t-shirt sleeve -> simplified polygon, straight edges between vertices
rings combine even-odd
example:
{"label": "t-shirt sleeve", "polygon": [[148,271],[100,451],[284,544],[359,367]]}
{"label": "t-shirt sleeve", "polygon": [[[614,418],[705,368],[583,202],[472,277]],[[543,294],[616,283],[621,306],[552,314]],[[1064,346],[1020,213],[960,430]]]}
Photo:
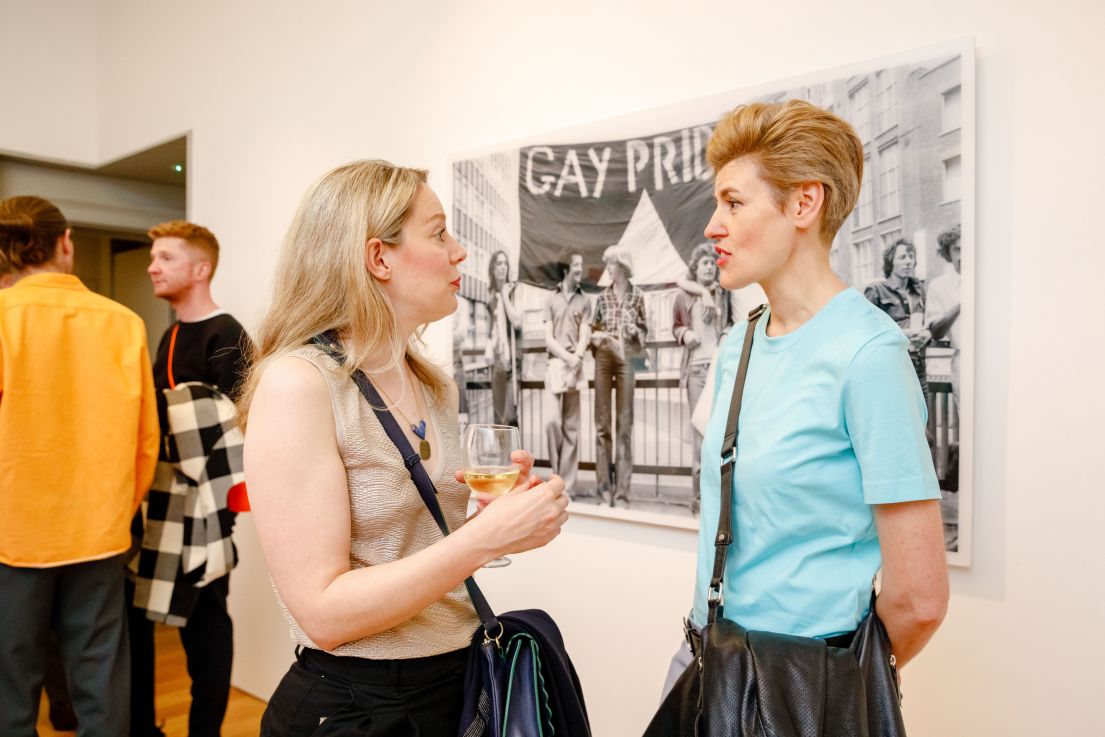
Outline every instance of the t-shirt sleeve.
{"label": "t-shirt sleeve", "polygon": [[865,504],[881,504],[941,498],[926,434],[927,410],[919,382],[908,354],[907,341],[903,335],[887,331],[864,345],[853,358],[844,381],[843,402],[845,424],[860,467]]}

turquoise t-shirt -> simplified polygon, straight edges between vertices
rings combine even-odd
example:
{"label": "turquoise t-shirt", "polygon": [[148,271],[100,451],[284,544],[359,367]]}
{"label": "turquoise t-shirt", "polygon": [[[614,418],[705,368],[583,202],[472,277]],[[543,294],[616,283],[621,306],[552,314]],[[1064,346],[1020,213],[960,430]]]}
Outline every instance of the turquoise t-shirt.
{"label": "turquoise t-shirt", "polygon": [[[800,328],[777,338],[766,337],[770,309],[757,323],[741,411],[733,492],[736,541],[729,548],[723,583],[723,614],[747,628],[824,638],[854,630],[868,611],[872,579],[882,562],[872,505],[939,498],[940,494],[925,433],[927,411],[903,333],[888,316],[851,288],[842,291]],[[746,329],[747,322],[734,328],[719,348],[715,402],[702,444],[701,513],[693,620],[699,627],[706,622],[706,595],[712,570],[720,500],[720,450]]]}

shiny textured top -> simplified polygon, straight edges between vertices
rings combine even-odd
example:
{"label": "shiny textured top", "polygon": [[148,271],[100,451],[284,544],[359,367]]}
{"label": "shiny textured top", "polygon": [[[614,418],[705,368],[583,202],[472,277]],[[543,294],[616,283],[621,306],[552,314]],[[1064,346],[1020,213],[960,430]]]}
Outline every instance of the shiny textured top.
{"label": "shiny textured top", "polygon": [[[441,534],[425,506],[398,452],[354,382],[321,350],[311,345],[290,353],[316,366],[325,379],[330,391],[338,448],[346,470],[350,504],[351,532],[350,565],[352,569],[381,564],[407,557],[441,540]],[[377,659],[405,659],[430,656],[466,647],[479,623],[462,582],[442,599],[405,622],[388,630],[333,648],[332,654]],[[450,529],[456,531],[465,521],[469,490],[454,480],[453,471],[462,465],[457,423],[457,394],[453,387],[444,401],[432,404],[428,393],[425,398],[433,428],[433,455],[426,468],[438,492],[438,500]],[[306,647],[319,649],[297,624],[277,591],[278,602],[290,624],[292,640]]]}

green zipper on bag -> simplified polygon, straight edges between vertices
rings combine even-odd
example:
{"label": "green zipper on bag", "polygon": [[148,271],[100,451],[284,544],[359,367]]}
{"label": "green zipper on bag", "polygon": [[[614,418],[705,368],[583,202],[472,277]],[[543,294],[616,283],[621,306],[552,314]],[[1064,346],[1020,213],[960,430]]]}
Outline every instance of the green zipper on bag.
{"label": "green zipper on bag", "polygon": [[[534,695],[537,700],[538,706],[537,733],[539,737],[553,737],[555,729],[552,725],[552,713],[548,703],[549,699],[540,665],[540,650],[532,637],[522,632],[511,637],[505,649],[510,655],[511,661],[505,707],[502,724],[503,734],[499,737],[506,737],[506,732],[509,721],[509,712],[516,671],[518,664],[518,648],[523,646],[523,639],[530,649],[534,657],[533,664],[536,688]],[[542,715],[548,719],[549,729],[547,735],[544,726],[545,720]]]}

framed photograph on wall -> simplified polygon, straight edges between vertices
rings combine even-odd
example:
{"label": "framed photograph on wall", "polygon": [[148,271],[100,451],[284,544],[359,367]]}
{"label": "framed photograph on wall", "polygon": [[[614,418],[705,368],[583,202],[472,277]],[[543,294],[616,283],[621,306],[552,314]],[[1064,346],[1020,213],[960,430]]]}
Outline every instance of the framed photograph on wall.
{"label": "framed photograph on wall", "polygon": [[[698,505],[695,458],[700,440],[693,420],[712,346],[764,296],[757,286],[731,293],[716,285],[716,270],[699,266],[713,251],[702,233],[714,208],[712,177],[703,151],[718,117],[741,103],[799,98],[833,111],[853,124],[865,147],[864,178],[858,203],[831,245],[831,267],[847,283],[890,314],[911,338],[911,356],[928,405],[928,436],[943,496],[946,547],[952,564],[969,565],[972,479],[974,328],[974,45],[965,39],[546,134],[456,158],[452,166],[452,230],[470,254],[462,266],[461,306],[454,327],[454,373],[461,390],[462,421],[517,425],[541,467],[554,469],[569,481],[573,513],[696,529]],[[712,316],[708,339],[691,348],[681,340],[691,300],[703,300]],[[893,294],[912,294],[910,314],[895,313]]]}

